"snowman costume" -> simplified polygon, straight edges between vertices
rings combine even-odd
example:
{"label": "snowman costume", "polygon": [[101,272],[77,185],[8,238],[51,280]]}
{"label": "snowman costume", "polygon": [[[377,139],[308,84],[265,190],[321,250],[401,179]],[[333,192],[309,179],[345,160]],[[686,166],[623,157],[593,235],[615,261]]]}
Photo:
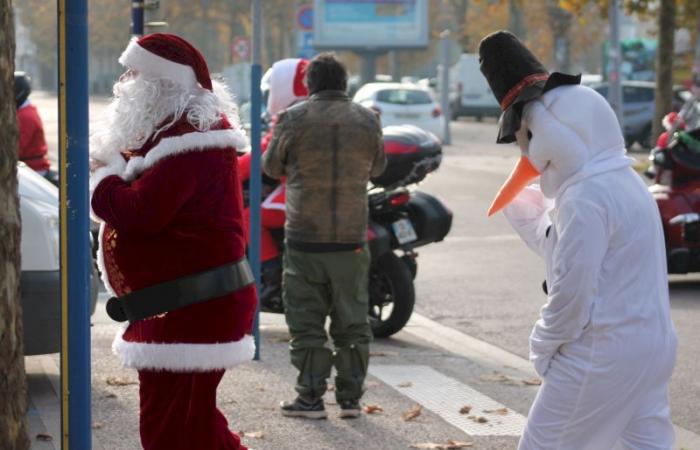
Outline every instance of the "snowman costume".
{"label": "snowman costume", "polygon": [[[480,45],[481,67],[504,110],[499,133],[499,142],[518,142],[524,156],[508,182],[514,190],[504,187],[504,214],[526,244],[546,261],[547,300],[530,336],[530,359],[544,381],[532,406],[519,450],[607,450],[619,445],[631,450],[672,449],[675,435],[670,418],[667,387],[676,359],[676,334],[670,317],[665,245],[659,212],[644,183],[631,167],[632,160],[625,156],[624,140],[615,115],[602,95],[577,83],[576,77],[548,73],[535,58],[511,33],[499,32],[486,37]],[[540,174],[540,185],[522,188],[522,182]],[[504,54],[512,64],[503,64]]]}

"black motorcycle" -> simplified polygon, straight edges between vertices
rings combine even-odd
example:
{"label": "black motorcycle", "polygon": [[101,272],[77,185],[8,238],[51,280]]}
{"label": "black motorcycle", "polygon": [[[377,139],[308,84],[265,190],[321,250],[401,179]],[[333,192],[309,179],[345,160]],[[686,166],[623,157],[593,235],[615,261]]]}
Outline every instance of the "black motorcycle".
{"label": "black motorcycle", "polygon": [[[371,264],[369,280],[369,320],[375,337],[389,337],[402,329],[411,317],[415,301],[414,280],[417,273],[417,257],[416,248],[443,240],[450,230],[452,221],[452,212],[439,200],[429,194],[408,188],[418,183],[439,167],[442,159],[442,149],[439,140],[433,135],[413,126],[387,126],[384,131],[384,146],[388,161],[387,169],[381,176],[374,178],[368,192],[369,216],[368,241],[371,254]],[[263,312],[284,313],[281,291],[281,265],[278,261],[263,264],[260,301]],[[284,236],[282,229],[272,231],[282,252]]]}

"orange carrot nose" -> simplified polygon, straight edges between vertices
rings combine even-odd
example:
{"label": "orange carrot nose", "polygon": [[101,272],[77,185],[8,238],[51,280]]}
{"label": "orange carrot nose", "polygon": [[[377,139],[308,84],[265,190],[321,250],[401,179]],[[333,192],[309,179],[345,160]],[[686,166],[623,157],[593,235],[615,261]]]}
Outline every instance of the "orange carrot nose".
{"label": "orange carrot nose", "polygon": [[534,179],[540,175],[540,172],[535,168],[527,157],[522,156],[518,162],[506,181],[500,189],[487,212],[488,216],[491,216],[506,206]]}

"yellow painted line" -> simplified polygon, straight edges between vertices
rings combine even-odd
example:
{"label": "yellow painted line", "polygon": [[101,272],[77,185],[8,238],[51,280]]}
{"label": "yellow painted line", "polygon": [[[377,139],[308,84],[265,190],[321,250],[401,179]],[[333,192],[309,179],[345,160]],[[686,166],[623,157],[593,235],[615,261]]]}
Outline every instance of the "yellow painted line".
{"label": "yellow painted line", "polygon": [[68,269],[67,206],[67,148],[68,144],[67,127],[66,64],[66,9],[65,0],[57,0],[58,25],[59,79],[59,166],[60,188],[60,255],[61,297],[61,386],[62,450],[69,450],[69,390],[68,377],[69,373],[68,362]]}

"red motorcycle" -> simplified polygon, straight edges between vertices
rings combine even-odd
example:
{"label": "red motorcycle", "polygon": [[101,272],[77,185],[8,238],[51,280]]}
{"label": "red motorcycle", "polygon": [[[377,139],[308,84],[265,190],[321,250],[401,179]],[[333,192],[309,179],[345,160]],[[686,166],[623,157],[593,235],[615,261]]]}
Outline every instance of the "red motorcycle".
{"label": "red motorcycle", "polygon": [[671,113],[665,118],[664,125],[667,130],[660,136],[656,147],[651,151],[650,158],[652,166],[645,174],[655,182],[649,188],[657,203],[660,211],[665,235],[669,274],[683,274],[700,271],[700,119],[700,106],[697,101],[697,95],[692,96],[677,115]]}
{"label": "red motorcycle", "polygon": [[[385,172],[372,180],[368,190],[369,225],[367,235],[371,256],[369,280],[369,304],[368,319],[375,337],[388,337],[401,330],[411,317],[415,301],[414,280],[418,271],[416,248],[442,241],[450,231],[453,215],[446,205],[434,196],[412,188],[437,169],[442,161],[442,149],[440,141],[432,134],[410,125],[385,127],[383,131],[384,147],[388,162]],[[266,312],[283,313],[281,265],[284,236],[284,228],[265,230],[273,236],[262,243],[262,253],[279,256],[263,262],[260,295],[261,309]],[[264,193],[274,192],[278,185],[277,181],[264,177]],[[243,188],[246,207],[248,202],[248,182],[244,181]],[[265,246],[277,246],[270,249]]]}

